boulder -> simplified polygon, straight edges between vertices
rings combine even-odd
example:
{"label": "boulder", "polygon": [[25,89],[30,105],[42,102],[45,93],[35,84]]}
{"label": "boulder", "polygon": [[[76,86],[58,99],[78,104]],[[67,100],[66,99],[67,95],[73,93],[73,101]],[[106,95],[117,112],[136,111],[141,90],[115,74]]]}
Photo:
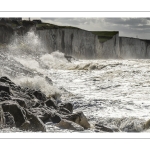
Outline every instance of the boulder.
{"label": "boulder", "polygon": [[149,129],[150,127],[150,119],[148,120],[144,123],[144,129]]}
{"label": "boulder", "polygon": [[0,106],[0,128],[3,128],[5,124],[5,119],[3,109],[1,105]]}
{"label": "boulder", "polygon": [[46,132],[46,128],[44,124],[39,118],[29,111],[28,110],[24,110],[26,111],[26,114],[28,121],[24,122],[21,126],[20,129],[28,131],[38,132],[36,131]]}
{"label": "boulder", "polygon": [[26,104],[25,99],[17,98],[13,98],[12,100],[17,102],[21,107],[26,108],[27,108],[27,102]]}
{"label": "boulder", "polygon": [[57,105],[55,101],[51,99],[49,99],[45,102],[46,106],[50,107],[54,107],[52,108],[57,109],[58,106]]}
{"label": "boulder", "polygon": [[6,127],[10,127],[11,128],[17,126],[15,124],[14,117],[8,112],[4,112],[5,121],[5,125]]}
{"label": "boulder", "polygon": [[38,100],[46,101],[46,95],[44,94],[39,90],[38,91],[34,91],[33,94]]}
{"label": "boulder", "polygon": [[74,122],[82,126],[82,128],[83,126],[85,130],[86,129],[90,128],[90,125],[86,117],[83,113],[82,111],[80,112],[75,113],[73,114],[67,115],[62,119],[66,119]]}
{"label": "boulder", "polygon": [[18,86],[7,77],[3,76],[5,77],[1,77],[0,80],[0,82],[2,82],[9,85],[10,86],[12,90],[16,91],[20,91],[22,89],[20,88],[22,87]]}
{"label": "boulder", "polygon": [[8,77],[3,76],[3,77],[0,78],[0,82],[2,82],[6,83],[10,85],[15,85],[15,83],[11,81]]}
{"label": "boulder", "polygon": [[54,114],[51,115],[51,121],[54,123],[58,123],[62,120],[61,119],[60,115],[54,113]]}
{"label": "boulder", "polygon": [[59,108],[57,112],[60,114],[65,115],[71,114],[71,113],[68,109],[64,108]]}
{"label": "boulder", "polygon": [[58,105],[60,106],[59,107],[60,109],[64,108],[68,110],[69,110],[70,113],[74,112],[73,111],[73,104],[71,103],[62,103]]}
{"label": "boulder", "polygon": [[44,123],[51,118],[51,111],[42,107],[40,108],[31,108],[30,111],[31,112],[36,116],[40,118]]}
{"label": "boulder", "polygon": [[32,108],[36,108],[40,106],[40,103],[38,102],[34,102],[34,105],[33,103]]}
{"label": "boulder", "polygon": [[77,124],[71,121],[64,119],[63,119],[56,125],[59,127],[65,129],[73,130],[80,131],[84,131],[84,128]]}
{"label": "boulder", "polygon": [[22,88],[22,92],[29,96],[32,100],[33,99],[35,98],[33,94],[35,91],[35,90],[27,88]]}
{"label": "boulder", "polygon": [[10,95],[11,94],[9,86],[1,85],[0,86],[0,92],[3,91],[9,94]]}
{"label": "boulder", "polygon": [[0,98],[1,100],[0,101],[11,100],[12,99],[8,93],[4,91],[1,91],[0,94]]}
{"label": "boulder", "polygon": [[146,126],[147,128],[148,122],[148,120],[145,125],[145,121],[146,120],[133,117],[129,117],[131,118],[124,118],[121,120],[120,127],[119,127],[121,131],[126,132],[139,132],[143,131]]}
{"label": "boulder", "polygon": [[95,128],[102,131],[109,132],[113,132],[113,130],[112,129],[108,127],[103,125],[95,124]]}
{"label": "boulder", "polygon": [[26,120],[25,112],[21,106],[17,103],[12,101],[3,101],[5,102],[0,102],[0,104],[2,107],[4,112],[8,112],[13,116],[15,121],[16,127],[20,127]]}

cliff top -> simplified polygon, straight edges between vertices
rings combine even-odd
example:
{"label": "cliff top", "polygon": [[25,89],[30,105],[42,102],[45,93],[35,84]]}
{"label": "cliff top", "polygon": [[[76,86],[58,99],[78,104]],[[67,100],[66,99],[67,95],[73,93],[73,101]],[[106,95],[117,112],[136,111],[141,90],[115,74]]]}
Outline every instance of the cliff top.
{"label": "cliff top", "polygon": [[92,33],[98,36],[100,42],[104,42],[110,39],[115,35],[119,33],[119,31],[91,31]]}
{"label": "cliff top", "polygon": [[[70,26],[62,26],[49,23],[42,22],[41,20],[35,20],[31,21],[29,20],[25,20],[17,19],[16,17],[16,21],[14,18],[7,19],[9,18],[1,18],[0,21],[0,27],[2,27],[6,29],[6,28],[10,28],[9,31],[10,29],[14,30],[23,29],[21,28],[27,29],[27,28],[29,29],[30,27],[34,27],[35,30],[42,30],[55,29],[59,29],[63,28],[68,29],[75,29],[84,30],[76,27]],[[103,43],[104,42],[110,39],[115,35],[119,33],[118,31],[87,31],[90,32],[98,36],[99,41]]]}

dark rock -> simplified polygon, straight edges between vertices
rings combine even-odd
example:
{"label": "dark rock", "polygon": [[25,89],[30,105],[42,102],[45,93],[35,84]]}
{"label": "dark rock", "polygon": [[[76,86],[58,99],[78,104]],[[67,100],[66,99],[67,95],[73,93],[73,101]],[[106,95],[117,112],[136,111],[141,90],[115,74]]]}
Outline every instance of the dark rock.
{"label": "dark rock", "polygon": [[26,96],[27,95],[32,99],[34,99],[34,95],[32,94],[36,91],[35,90],[27,88],[22,89],[22,90],[25,94],[26,92]]}
{"label": "dark rock", "polygon": [[58,106],[57,105],[55,101],[51,99],[49,99],[45,102],[46,106],[55,108],[56,110]]}
{"label": "dark rock", "polygon": [[112,129],[108,127],[103,125],[95,124],[95,128],[106,132],[113,132],[113,130]]}
{"label": "dark rock", "polygon": [[70,61],[75,60],[75,58],[73,58],[73,57],[68,55],[64,55],[64,57],[69,61],[67,62],[72,62]]}
{"label": "dark rock", "polygon": [[1,85],[0,86],[0,92],[3,91],[9,94],[10,95],[11,94],[9,86]]}
{"label": "dark rock", "polygon": [[40,106],[40,103],[38,102],[34,102],[34,106],[33,104],[32,108],[35,108]]}
{"label": "dark rock", "polygon": [[46,128],[42,121],[36,116],[32,113],[30,111],[26,110],[26,114],[28,121],[24,122],[25,123],[21,125],[20,129],[25,130],[34,131],[35,132],[39,131],[46,132]]}
{"label": "dark rock", "polygon": [[146,121],[144,125],[144,129],[149,129],[150,127],[150,119]]}
{"label": "dark rock", "polygon": [[26,120],[26,118],[24,110],[20,107],[18,103],[11,101],[3,101],[5,102],[0,102],[0,104],[2,107],[4,112],[8,112],[13,116],[15,121],[16,127],[20,127]]}
{"label": "dark rock", "polygon": [[53,85],[53,81],[48,77],[46,75],[45,80],[51,85]]}
{"label": "dark rock", "polygon": [[145,124],[145,120],[143,119],[141,119],[133,117],[124,117],[126,118],[122,118],[120,121],[120,124],[119,129],[124,132],[140,132],[144,130]]}
{"label": "dark rock", "polygon": [[17,91],[20,92],[21,91],[21,87],[14,84],[11,84],[10,86],[13,91]]}
{"label": "dark rock", "polygon": [[0,78],[0,82],[8,83],[10,85],[15,85],[15,83],[11,81],[8,77],[3,76],[3,77]]}
{"label": "dark rock", "polygon": [[62,107],[58,109],[60,110],[56,111],[61,114],[66,115],[71,114],[71,112],[67,109]]}
{"label": "dark rock", "polygon": [[86,117],[83,113],[84,112],[78,112],[73,114],[67,115],[62,119],[66,119],[74,122],[80,125],[86,129],[90,128],[90,125]]}
{"label": "dark rock", "polygon": [[[19,92],[19,91],[15,91],[15,92],[13,92],[13,97],[18,97],[18,98],[26,99],[26,100],[32,100],[33,98],[31,98],[29,95],[21,91]],[[34,98],[36,98],[34,97]]]}
{"label": "dark rock", "polygon": [[65,129],[73,130],[80,131],[84,131],[84,128],[77,124],[71,121],[65,120],[67,119],[63,119],[56,125],[59,127]]}
{"label": "dark rock", "polygon": [[3,109],[1,105],[0,106],[0,128],[3,128],[5,125],[5,119]]}
{"label": "dark rock", "polygon": [[17,126],[15,124],[14,117],[8,112],[4,112],[5,121],[5,125],[6,127],[10,127],[11,128]]}
{"label": "dark rock", "polygon": [[71,103],[61,103],[59,106],[59,108],[67,108],[65,109],[70,110],[68,111],[72,113],[73,111],[73,104]]}
{"label": "dark rock", "polygon": [[36,91],[32,94],[39,100],[46,101],[46,95],[44,94],[39,90],[40,91]]}
{"label": "dark rock", "polygon": [[51,117],[52,122],[55,123],[59,123],[61,121],[61,117],[59,115],[55,114],[54,113]]}
{"label": "dark rock", "polygon": [[22,87],[18,86],[8,78],[4,76],[0,78],[0,82],[2,82],[8,84],[11,88],[12,90],[19,91],[22,89],[20,88]]}
{"label": "dark rock", "polygon": [[6,92],[5,91],[1,91],[0,94],[1,101],[10,100],[12,99],[10,95]]}
{"label": "dark rock", "polygon": [[25,99],[17,98],[13,98],[12,100],[17,102],[21,107],[27,108],[27,102],[26,104]]}
{"label": "dark rock", "polygon": [[52,115],[51,111],[42,107],[43,108],[31,108],[30,111],[31,112],[36,116],[38,116],[44,123],[51,118],[51,113]]}

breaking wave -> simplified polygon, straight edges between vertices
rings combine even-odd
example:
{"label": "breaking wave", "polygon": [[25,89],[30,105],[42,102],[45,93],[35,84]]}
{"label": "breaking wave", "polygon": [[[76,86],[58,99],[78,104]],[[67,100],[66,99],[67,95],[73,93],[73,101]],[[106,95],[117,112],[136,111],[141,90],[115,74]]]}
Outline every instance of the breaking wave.
{"label": "breaking wave", "polygon": [[33,78],[27,77],[18,78],[14,79],[14,82],[23,87],[29,88],[31,89],[40,90],[44,93],[45,93],[47,97],[49,97],[53,95],[57,95],[57,97],[58,99],[61,95],[61,91],[55,86],[47,82],[46,78],[38,76],[34,76]]}
{"label": "breaking wave", "polygon": [[[96,120],[100,125],[105,125],[111,128],[116,128],[123,132],[141,132],[145,130],[146,125],[148,129],[150,123],[145,123],[149,116],[148,115],[150,106],[148,103],[147,98],[149,90],[149,80],[150,70],[144,68],[149,65],[149,60],[110,60],[74,60],[68,61],[64,53],[59,52],[59,50],[49,53],[49,50],[45,48],[39,37],[32,31],[29,31],[26,35],[22,36],[15,35],[10,44],[6,46],[6,52],[1,50],[2,52],[0,56],[0,76],[7,76],[18,85],[42,91],[48,97],[54,95],[58,99],[60,99],[62,92],[59,87],[65,86],[63,87],[75,96],[74,98],[65,97],[65,100],[73,102],[75,111],[83,111],[88,116],[90,121]],[[48,79],[52,79],[52,83],[47,80]],[[141,100],[142,98],[145,102],[145,105]],[[121,118],[114,118],[118,115]],[[103,99],[95,101],[99,98]]]}
{"label": "breaking wave", "polygon": [[36,56],[40,54],[42,54],[48,52],[44,45],[41,41],[39,37],[32,31],[29,32],[28,32],[23,36],[22,36],[15,34],[12,38],[11,42],[7,45],[8,51],[9,49],[9,54],[16,55],[31,55],[35,57]]}

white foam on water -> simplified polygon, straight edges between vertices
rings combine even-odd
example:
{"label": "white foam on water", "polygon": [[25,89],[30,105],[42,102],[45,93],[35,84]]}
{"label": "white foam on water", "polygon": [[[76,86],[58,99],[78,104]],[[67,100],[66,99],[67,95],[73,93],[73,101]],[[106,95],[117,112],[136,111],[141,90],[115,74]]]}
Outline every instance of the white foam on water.
{"label": "white foam on water", "polygon": [[14,59],[20,63],[25,67],[31,69],[33,71],[34,71],[44,74],[45,73],[45,69],[44,69],[41,67],[40,66],[38,61],[33,58],[27,57],[29,58],[25,57],[26,58],[22,57],[14,57]]}
{"label": "white foam on water", "polygon": [[[118,118],[125,118],[120,126],[125,131],[129,130],[130,127],[135,124],[136,130],[141,131],[142,127],[138,125],[143,121],[138,119],[148,120],[150,117],[150,89],[149,91],[150,83],[149,79],[150,75],[150,60],[137,60],[139,59],[131,60],[83,60],[75,61],[71,63],[67,61],[64,54],[58,51],[48,54],[47,51],[37,35],[33,32],[28,32],[25,36],[21,37],[16,35],[12,41],[8,46],[10,56],[20,63],[25,67],[30,70],[38,72],[42,74],[41,76],[35,75],[37,76],[29,77],[28,75],[13,77],[13,81],[17,84],[21,86],[43,91],[47,96],[62,93],[57,87],[63,87],[67,90],[75,95],[74,97],[67,97],[63,100],[71,102],[74,104],[74,111],[83,111],[86,116],[91,120],[100,120],[104,123],[112,123],[110,118],[114,118],[113,121],[116,122]],[[46,75],[54,81],[54,85],[50,85],[45,79]],[[4,75],[3,68],[0,68],[0,76]],[[54,130],[52,126],[51,131]],[[56,130],[59,132],[59,129]],[[138,118],[137,120],[134,118]]]}
{"label": "white foam on water", "polygon": [[7,48],[9,49],[9,53],[13,55],[23,55],[27,54],[36,56],[36,55],[47,52],[47,50],[44,45],[41,41],[38,35],[35,34],[34,31],[30,30],[32,31],[27,32],[24,36],[21,36],[17,35],[17,34],[12,37],[12,41],[8,44]]}
{"label": "white foam on water", "polygon": [[[106,66],[101,69],[91,70],[49,70],[49,74],[57,86],[62,86],[80,98],[75,98],[71,100],[76,106],[78,105],[75,110],[78,111],[82,111],[88,116],[92,116],[96,118],[103,117],[109,118],[110,117],[116,118],[129,117],[135,117],[148,120],[150,117],[150,93],[149,89],[150,85],[149,79],[150,73],[150,60],[93,60],[87,61],[89,60],[84,60],[78,63],[94,63],[99,66]],[[77,64],[81,66],[83,64]]]}
{"label": "white foam on water", "polygon": [[40,59],[43,63],[45,65],[50,69],[52,68],[55,69],[65,69],[70,66],[72,65],[72,64],[68,62],[64,55],[65,54],[58,51],[54,51],[56,52],[52,52],[51,54],[46,54],[41,56]]}
{"label": "white foam on water", "polygon": [[14,79],[13,80],[15,83],[23,87],[26,87],[37,90],[40,90],[48,96],[48,97],[55,94],[61,94],[60,90],[55,86],[51,85],[47,82],[46,82],[45,78],[38,76],[36,76],[32,78],[30,77],[22,77]]}

